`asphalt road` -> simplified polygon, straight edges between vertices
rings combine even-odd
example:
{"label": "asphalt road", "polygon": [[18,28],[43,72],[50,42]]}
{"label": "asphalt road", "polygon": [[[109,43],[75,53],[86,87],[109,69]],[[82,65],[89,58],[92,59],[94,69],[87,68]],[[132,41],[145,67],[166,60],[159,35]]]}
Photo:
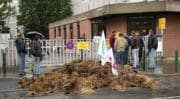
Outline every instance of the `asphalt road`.
{"label": "asphalt road", "polygon": [[88,95],[74,94],[70,94],[66,95],[61,93],[50,94],[46,96],[41,96],[29,97],[27,96],[27,92],[26,90],[22,90],[17,88],[17,84],[18,80],[16,79],[1,79],[0,82],[0,99],[180,99],[180,84],[178,83],[172,83],[168,81],[160,81],[160,82],[156,87],[152,89],[134,88],[129,89],[125,91],[119,92],[108,89],[104,89],[97,91],[97,93],[93,95]]}

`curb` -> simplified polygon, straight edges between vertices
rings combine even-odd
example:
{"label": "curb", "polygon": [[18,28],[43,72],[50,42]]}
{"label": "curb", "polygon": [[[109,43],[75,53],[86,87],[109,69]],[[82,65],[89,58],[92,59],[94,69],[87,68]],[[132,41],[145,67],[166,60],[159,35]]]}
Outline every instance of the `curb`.
{"label": "curb", "polygon": [[23,78],[15,77],[0,77],[0,79],[4,79],[11,80],[21,80]]}
{"label": "curb", "polygon": [[0,90],[0,93],[12,92],[21,91],[27,92],[27,90],[25,89],[9,89],[5,90]]}
{"label": "curb", "polygon": [[159,77],[167,77],[176,76],[180,76],[180,73],[167,74],[156,74],[152,73],[142,72],[142,73],[150,76]]}

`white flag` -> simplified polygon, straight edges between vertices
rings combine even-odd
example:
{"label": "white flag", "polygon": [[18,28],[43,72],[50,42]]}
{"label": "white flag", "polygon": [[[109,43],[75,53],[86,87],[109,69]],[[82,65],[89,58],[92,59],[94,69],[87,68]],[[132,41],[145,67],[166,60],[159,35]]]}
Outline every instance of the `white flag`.
{"label": "white flag", "polygon": [[114,75],[118,75],[118,73],[116,69],[115,59],[114,58],[112,48],[107,51],[106,45],[106,41],[104,33],[104,31],[102,31],[102,33],[98,48],[98,50],[97,55],[98,53],[101,57],[101,65],[105,65],[106,62],[111,62],[112,72]]}
{"label": "white flag", "polygon": [[106,58],[105,55],[107,51],[106,45],[106,41],[104,33],[104,31],[102,31],[102,33],[101,38],[99,43],[97,55],[98,53],[101,57],[101,63],[103,66],[106,62]]}
{"label": "white flag", "polygon": [[112,48],[108,50],[105,56],[106,58],[105,64],[107,62],[111,62],[112,72],[114,75],[118,75],[118,73],[116,67],[115,61]]}

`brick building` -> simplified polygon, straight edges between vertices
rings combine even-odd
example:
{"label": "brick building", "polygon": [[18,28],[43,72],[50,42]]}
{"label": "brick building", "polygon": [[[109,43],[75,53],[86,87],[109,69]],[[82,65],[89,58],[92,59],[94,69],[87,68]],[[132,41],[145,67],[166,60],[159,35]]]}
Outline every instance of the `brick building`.
{"label": "brick building", "polygon": [[[105,30],[105,34],[107,38],[109,37],[110,33],[114,30],[120,32],[127,32],[129,35],[132,30],[139,30],[141,33],[143,29],[149,30],[147,29],[153,29],[156,33],[158,36],[163,37],[163,45],[161,46],[163,50],[163,54],[166,55],[174,55],[175,50],[179,50],[180,52],[180,44],[178,44],[180,41],[180,27],[179,29],[180,23],[180,1],[178,0],[150,0],[152,1],[144,0],[140,0],[143,2],[118,3],[114,3],[106,5],[101,6],[94,9],[88,10],[81,13],[77,13],[70,17],[63,20],[62,20],[52,23],[49,24],[49,39],[53,39],[60,36],[65,39],[75,39],[80,38],[84,33],[86,36],[86,38],[90,39],[97,35],[100,31]],[[163,34],[160,33],[160,29],[158,27],[158,22],[159,18],[163,18],[161,17],[166,18],[166,28],[163,32]]]}

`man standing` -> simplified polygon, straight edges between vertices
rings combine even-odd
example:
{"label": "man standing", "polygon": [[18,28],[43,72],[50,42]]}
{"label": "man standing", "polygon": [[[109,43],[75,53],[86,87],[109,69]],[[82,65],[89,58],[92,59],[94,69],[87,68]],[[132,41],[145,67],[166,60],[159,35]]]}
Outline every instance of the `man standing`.
{"label": "man standing", "polygon": [[149,36],[148,41],[148,45],[149,59],[149,68],[150,68],[154,69],[156,65],[155,62],[155,57],[156,51],[158,47],[158,41],[156,36],[153,31],[154,30],[149,30]]}
{"label": "man standing", "polygon": [[138,33],[138,34],[140,41],[139,56],[139,64],[141,64],[141,60],[143,55],[143,52],[144,42],[141,35]]}
{"label": "man standing", "polygon": [[114,53],[114,49],[115,37],[115,32],[114,30],[110,36],[109,41],[110,46],[113,50]]}
{"label": "man standing", "polygon": [[19,73],[19,77],[21,77],[25,75],[24,69],[25,67],[25,54],[27,54],[27,51],[25,47],[26,46],[25,43],[24,39],[24,35],[25,34],[21,33],[17,36],[19,37],[15,40],[17,51],[19,60],[18,58],[19,67],[18,72]]}
{"label": "man standing", "polygon": [[131,46],[131,41],[128,36],[127,33],[124,32],[123,35],[124,33],[124,38],[127,40],[128,44],[129,45],[125,48],[124,59],[124,64],[127,64],[128,62],[128,57],[129,53],[128,55],[129,49],[130,44]]}
{"label": "man standing", "polygon": [[123,60],[124,56],[125,49],[128,45],[128,43],[126,39],[124,38],[122,33],[120,33],[119,36],[119,38],[115,40],[114,48],[116,52],[115,56],[116,60],[116,64],[118,64],[123,65],[124,63],[123,64],[124,58]]}
{"label": "man standing", "polygon": [[131,46],[133,58],[133,68],[137,68],[138,65],[139,67],[139,53],[140,43],[140,39],[138,35],[139,35],[139,31],[135,31],[137,32],[133,32],[131,40]]}

